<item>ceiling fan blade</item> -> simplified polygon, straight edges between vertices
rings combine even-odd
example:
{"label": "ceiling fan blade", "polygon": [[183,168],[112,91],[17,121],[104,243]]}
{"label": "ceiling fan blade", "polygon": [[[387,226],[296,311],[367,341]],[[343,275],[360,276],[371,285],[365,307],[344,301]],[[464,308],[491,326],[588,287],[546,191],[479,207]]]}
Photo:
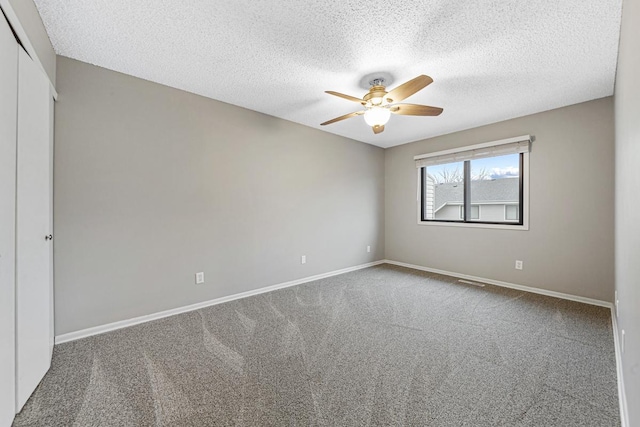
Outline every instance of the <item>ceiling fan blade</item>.
{"label": "ceiling fan blade", "polygon": [[398,102],[403,100],[414,94],[429,85],[434,80],[430,77],[425,75],[421,75],[408,81],[392,90],[385,95],[385,99],[392,99],[388,102]]}
{"label": "ceiling fan blade", "polygon": [[427,116],[437,116],[444,112],[442,108],[423,105],[409,104],[396,104],[391,107],[390,111],[395,114],[402,115]]}
{"label": "ceiling fan blade", "polygon": [[364,105],[365,101],[361,99],[348,95],[332,91],[325,91],[325,93],[326,93],[352,101]]}
{"label": "ceiling fan blade", "polygon": [[385,127],[383,126],[385,125],[374,125],[376,126],[372,126],[372,127],[374,134],[378,134],[383,132]]}
{"label": "ceiling fan blade", "polygon": [[333,119],[320,124],[322,126],[334,123],[343,120],[360,115],[364,114],[364,111],[356,111],[358,112],[353,112]]}

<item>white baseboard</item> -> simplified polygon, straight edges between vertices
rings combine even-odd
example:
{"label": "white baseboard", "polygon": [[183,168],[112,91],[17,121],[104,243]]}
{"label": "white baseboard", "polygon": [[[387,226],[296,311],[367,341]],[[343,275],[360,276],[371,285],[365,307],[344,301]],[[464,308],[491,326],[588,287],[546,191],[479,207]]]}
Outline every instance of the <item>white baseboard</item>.
{"label": "white baseboard", "polygon": [[386,263],[414,269],[465,279],[518,290],[574,301],[602,307],[612,308],[612,303],[605,301],[563,293],[542,289],[521,285],[490,279],[447,271],[426,267],[390,260],[385,260]]}
{"label": "white baseboard", "polygon": [[620,409],[621,427],[629,427],[628,413],[626,395],[624,384],[621,351],[621,345],[619,337],[619,331],[617,321],[616,310],[612,307],[611,311],[615,350],[617,373],[618,394],[619,398]]}
{"label": "white baseboard", "polygon": [[374,266],[385,263],[386,262],[382,260],[333,271],[261,288],[215,299],[146,315],[72,332],[55,336],[55,343],[59,344],[107,332],[174,315],[195,310],[214,305],[276,290],[322,279]]}

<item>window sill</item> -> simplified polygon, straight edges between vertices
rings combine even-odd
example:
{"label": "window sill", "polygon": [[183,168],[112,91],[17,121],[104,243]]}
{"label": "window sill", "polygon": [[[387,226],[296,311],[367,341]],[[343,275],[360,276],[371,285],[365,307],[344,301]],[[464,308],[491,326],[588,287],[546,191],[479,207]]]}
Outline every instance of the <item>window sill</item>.
{"label": "window sill", "polygon": [[497,229],[501,229],[519,231],[528,231],[530,227],[526,223],[522,225],[495,224],[477,223],[473,223],[449,222],[427,221],[418,221],[418,225],[433,226],[456,227],[474,228]]}

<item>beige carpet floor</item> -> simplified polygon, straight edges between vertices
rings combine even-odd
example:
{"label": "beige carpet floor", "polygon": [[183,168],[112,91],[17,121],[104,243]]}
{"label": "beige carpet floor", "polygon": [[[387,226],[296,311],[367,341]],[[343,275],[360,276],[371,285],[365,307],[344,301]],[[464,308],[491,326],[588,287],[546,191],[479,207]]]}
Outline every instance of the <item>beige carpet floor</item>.
{"label": "beige carpet floor", "polygon": [[387,265],[383,265],[214,306],[56,346],[51,369],[15,421],[14,426],[485,426],[619,426],[615,357],[610,313],[609,309],[493,286],[478,287],[459,283],[455,278]]}

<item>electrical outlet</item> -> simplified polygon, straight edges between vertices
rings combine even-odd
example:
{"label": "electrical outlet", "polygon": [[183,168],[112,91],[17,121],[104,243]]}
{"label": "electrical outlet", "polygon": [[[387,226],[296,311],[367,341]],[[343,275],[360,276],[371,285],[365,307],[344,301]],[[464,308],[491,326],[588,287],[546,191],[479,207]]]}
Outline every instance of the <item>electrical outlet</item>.
{"label": "electrical outlet", "polygon": [[371,252],[371,246],[367,246],[367,251],[368,253]]}
{"label": "electrical outlet", "polygon": [[515,263],[515,269],[519,270],[523,270],[523,261],[519,260],[516,260]]}
{"label": "electrical outlet", "polygon": [[625,351],[625,329],[621,330],[621,352],[624,353]]}
{"label": "electrical outlet", "polygon": [[199,272],[195,274],[195,280],[196,284],[202,284],[205,282],[204,273],[205,272]]}
{"label": "electrical outlet", "polygon": [[301,264],[306,264],[306,255],[302,255],[301,258]]}

